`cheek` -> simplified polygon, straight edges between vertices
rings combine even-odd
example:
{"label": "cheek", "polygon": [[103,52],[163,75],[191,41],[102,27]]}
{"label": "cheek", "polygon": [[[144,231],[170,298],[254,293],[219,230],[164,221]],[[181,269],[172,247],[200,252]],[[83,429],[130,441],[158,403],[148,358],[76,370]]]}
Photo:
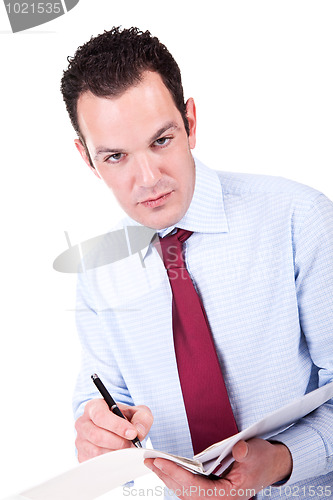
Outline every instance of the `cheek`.
{"label": "cheek", "polygon": [[183,187],[184,192],[188,193],[193,189],[195,181],[195,170],[194,166],[190,165],[186,170],[183,169],[179,177],[181,183]]}
{"label": "cheek", "polygon": [[108,168],[99,167],[98,172],[100,176],[104,182],[111,190],[117,198],[122,195],[122,191],[126,191],[128,183],[120,171],[117,172],[116,170],[112,171]]}
{"label": "cheek", "polygon": [[125,180],[121,181],[118,179],[114,179],[113,177],[112,181],[110,178],[107,184],[110,189],[120,205],[124,208],[125,207],[130,205],[131,196],[132,192],[131,186]]}

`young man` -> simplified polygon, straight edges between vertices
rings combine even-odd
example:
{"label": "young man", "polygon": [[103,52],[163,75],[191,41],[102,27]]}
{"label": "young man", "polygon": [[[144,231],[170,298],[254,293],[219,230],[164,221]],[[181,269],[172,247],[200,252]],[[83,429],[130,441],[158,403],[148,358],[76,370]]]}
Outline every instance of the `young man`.
{"label": "young man", "polygon": [[[239,431],[271,411],[333,379],[332,355],[333,351],[333,205],[325,196],[310,188],[279,178],[215,172],[194,159],[191,152],[196,142],[196,114],[193,98],[184,103],[179,68],[165,47],[147,31],[113,29],[93,39],[78,49],[62,79],[62,92],[73,125],[79,137],[74,144],[93,173],[105,182],[129,217],[123,222],[123,226],[145,226],[157,230],[161,243],[185,230],[189,231],[183,244],[187,269],[202,304],[219,370],[229,397],[225,407],[230,416],[220,415],[221,427],[227,427],[232,419]],[[77,319],[83,350],[83,360],[74,398],[78,457],[82,461],[109,451],[131,446],[130,440],[137,435],[141,441],[149,434],[155,448],[184,456],[193,456],[195,434],[192,415],[203,403],[200,397],[190,411],[187,400],[191,382],[186,385],[182,376],[191,378],[194,387],[196,372],[203,369],[204,389],[201,394],[207,402],[220,374],[209,380],[214,368],[210,361],[202,368],[192,360],[203,358],[206,346],[199,352],[178,351],[177,303],[175,284],[165,270],[158,245],[153,242],[142,253],[142,260],[137,255],[79,274]],[[243,491],[256,491],[258,497],[287,498],[292,490],[304,498],[333,494],[333,471],[332,405],[328,403],[268,441],[257,439],[239,443],[233,448],[234,464],[225,477],[215,481],[193,475],[170,462],[158,459],[146,463],[172,490],[191,487],[192,497],[215,488],[237,498],[246,498]],[[129,421],[123,420],[112,414],[94,389],[89,376],[95,372],[99,373]],[[220,425],[208,424],[219,402],[220,388],[206,408],[207,424],[201,421],[198,432],[204,435]],[[204,344],[203,333],[198,326],[198,350]],[[191,320],[191,299],[184,321]]]}

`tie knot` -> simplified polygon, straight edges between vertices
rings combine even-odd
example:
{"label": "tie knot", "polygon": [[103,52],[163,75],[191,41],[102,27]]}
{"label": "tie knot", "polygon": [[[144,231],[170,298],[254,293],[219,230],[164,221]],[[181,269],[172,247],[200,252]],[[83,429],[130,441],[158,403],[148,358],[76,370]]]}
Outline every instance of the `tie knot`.
{"label": "tie knot", "polygon": [[160,240],[160,243],[162,251],[164,264],[166,269],[175,268],[182,268],[186,267],[184,261],[183,244],[191,235],[193,232],[182,229],[178,229],[176,233],[165,237]]}

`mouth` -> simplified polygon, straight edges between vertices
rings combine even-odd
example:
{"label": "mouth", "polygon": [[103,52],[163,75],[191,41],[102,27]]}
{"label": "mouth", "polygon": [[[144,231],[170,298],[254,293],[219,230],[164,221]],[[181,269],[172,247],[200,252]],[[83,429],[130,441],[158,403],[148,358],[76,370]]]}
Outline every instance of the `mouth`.
{"label": "mouth", "polygon": [[151,198],[143,201],[139,203],[142,205],[149,208],[153,208],[164,205],[168,199],[169,199],[173,192],[174,191],[170,191],[155,198]]}

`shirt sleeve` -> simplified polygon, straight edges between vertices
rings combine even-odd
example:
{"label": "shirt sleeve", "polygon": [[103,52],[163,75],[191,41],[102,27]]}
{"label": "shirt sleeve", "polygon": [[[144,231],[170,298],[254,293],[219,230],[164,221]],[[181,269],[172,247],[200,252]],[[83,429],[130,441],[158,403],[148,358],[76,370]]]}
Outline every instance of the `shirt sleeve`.
{"label": "shirt sleeve", "polygon": [[85,404],[90,400],[96,398],[101,398],[100,394],[93,383],[91,377],[92,373],[97,373],[116,401],[130,405],[134,405],[128,389],[120,371],[118,365],[111,348],[111,344],[109,338],[112,333],[112,319],[111,314],[107,330],[101,318],[101,313],[95,305],[86,275],[83,273],[78,275],[76,310],[76,319],[77,329],[81,345],[81,365],[75,388],[73,399],[73,404],[74,418],[76,419],[83,414]]}
{"label": "shirt sleeve", "polygon": [[[295,269],[295,282],[298,304],[301,333],[305,337],[311,358],[315,369],[318,373],[318,385],[321,386],[333,380],[333,203],[321,194],[316,199],[303,222],[299,231],[295,233],[295,251],[294,255]],[[313,477],[324,475],[333,470],[333,399],[314,411],[291,427],[272,439],[284,443],[289,449],[293,458],[293,470],[291,476],[286,484],[292,484]]]}

